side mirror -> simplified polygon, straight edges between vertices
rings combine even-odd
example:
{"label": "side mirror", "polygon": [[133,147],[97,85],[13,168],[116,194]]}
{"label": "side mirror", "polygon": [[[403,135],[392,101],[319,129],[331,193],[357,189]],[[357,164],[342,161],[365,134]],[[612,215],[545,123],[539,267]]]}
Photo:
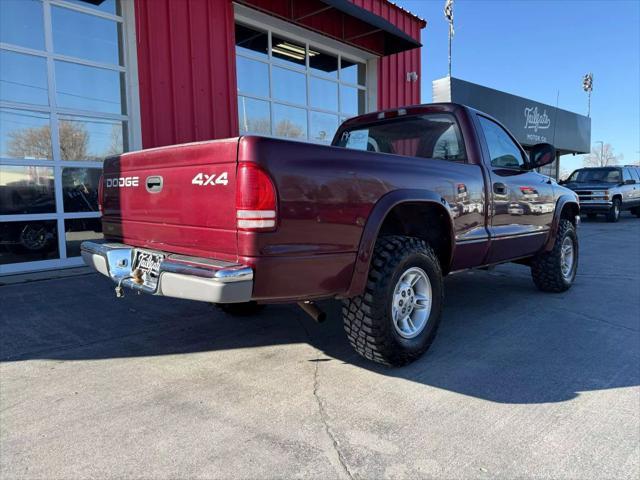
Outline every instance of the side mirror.
{"label": "side mirror", "polygon": [[628,185],[632,185],[636,184],[636,181],[633,179],[629,179],[625,180],[623,184]]}
{"label": "side mirror", "polygon": [[556,151],[554,147],[550,144],[546,143],[537,144],[531,149],[529,167],[532,169],[536,168],[552,163],[556,158]]}
{"label": "side mirror", "polygon": [[563,185],[567,184],[567,181],[565,180],[559,180],[558,183],[559,185]]}

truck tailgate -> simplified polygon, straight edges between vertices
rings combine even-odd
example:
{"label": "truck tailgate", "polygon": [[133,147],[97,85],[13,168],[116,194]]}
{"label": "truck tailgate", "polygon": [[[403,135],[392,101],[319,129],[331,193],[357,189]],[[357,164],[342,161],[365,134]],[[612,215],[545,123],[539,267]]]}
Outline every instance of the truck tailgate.
{"label": "truck tailgate", "polygon": [[158,148],[129,153],[107,159],[105,163],[102,187],[103,228],[106,237],[136,246],[206,257],[214,257],[227,260],[237,260],[237,240],[235,204],[235,193],[238,138]]}

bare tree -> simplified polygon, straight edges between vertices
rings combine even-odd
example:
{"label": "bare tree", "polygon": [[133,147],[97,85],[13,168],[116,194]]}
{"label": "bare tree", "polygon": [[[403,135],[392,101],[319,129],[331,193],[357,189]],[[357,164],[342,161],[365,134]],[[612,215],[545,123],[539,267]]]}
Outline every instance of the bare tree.
{"label": "bare tree", "polygon": [[52,159],[52,150],[50,128],[47,124],[47,126],[18,129],[8,132],[8,139],[7,152],[10,157],[25,159]]}
{"label": "bare tree", "polygon": [[110,135],[110,145],[108,149],[105,154],[105,156],[120,155],[123,151],[123,129],[121,124],[113,124]]}
{"label": "bare tree", "polygon": [[[8,133],[8,145],[7,149],[9,156],[16,158],[28,158],[43,159],[52,158],[52,151],[50,127],[46,125],[41,127],[34,127],[15,130]],[[94,160],[87,157],[87,148],[89,137],[88,133],[82,124],[69,121],[61,121],[59,125],[59,135],[61,160]]]}
{"label": "bare tree", "polygon": [[94,157],[88,157],[87,149],[89,141],[89,135],[84,125],[78,122],[63,120],[59,124],[60,151],[62,160],[98,160]]}
{"label": "bare tree", "polygon": [[302,137],[304,133],[301,127],[287,119],[284,119],[276,124],[275,129],[275,134],[280,137],[297,138]]}
{"label": "bare tree", "polygon": [[566,180],[573,171],[574,170],[570,170],[564,167],[560,167],[559,176],[559,180]]}
{"label": "bare tree", "polygon": [[583,158],[584,166],[589,167],[601,167],[615,165],[621,163],[624,157],[623,154],[614,154],[614,150],[611,144],[606,143],[600,148],[596,146],[592,147],[592,152]]}

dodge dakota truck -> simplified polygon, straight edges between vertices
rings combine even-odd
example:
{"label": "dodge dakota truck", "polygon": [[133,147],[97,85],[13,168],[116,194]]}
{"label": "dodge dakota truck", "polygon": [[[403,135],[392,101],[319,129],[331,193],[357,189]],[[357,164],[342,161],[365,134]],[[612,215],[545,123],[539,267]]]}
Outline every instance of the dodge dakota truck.
{"label": "dodge dakota truck", "polygon": [[331,145],[320,145],[251,135],[126,153],[106,160],[99,194],[105,241],[82,243],[82,254],[86,263],[115,282],[118,296],[124,287],[146,293],[214,303],[235,314],[251,313],[267,303],[296,302],[319,321],[324,314],[313,301],[330,298],[343,300],[343,323],[350,343],[363,357],[389,365],[403,365],[416,359],[428,349],[438,328],[444,301],[443,275],[513,261],[530,267],[534,284],[542,291],[563,292],[573,284],[578,264],[578,237],[579,206],[577,195],[534,169],[555,160],[555,149],[549,144],[537,144],[528,155],[501,123],[483,113],[459,104],[429,104],[367,114],[347,120],[339,128]]}

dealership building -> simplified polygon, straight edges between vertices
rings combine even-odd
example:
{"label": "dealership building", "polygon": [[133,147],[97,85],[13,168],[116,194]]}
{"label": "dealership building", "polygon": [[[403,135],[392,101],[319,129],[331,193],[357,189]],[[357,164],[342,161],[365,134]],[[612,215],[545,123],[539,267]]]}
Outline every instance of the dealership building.
{"label": "dealership building", "polygon": [[341,120],[361,113],[420,102],[420,34],[427,22],[385,0],[0,0],[0,275],[81,265],[79,245],[82,240],[101,237],[97,193],[103,158],[124,151],[252,133],[329,144]]}

